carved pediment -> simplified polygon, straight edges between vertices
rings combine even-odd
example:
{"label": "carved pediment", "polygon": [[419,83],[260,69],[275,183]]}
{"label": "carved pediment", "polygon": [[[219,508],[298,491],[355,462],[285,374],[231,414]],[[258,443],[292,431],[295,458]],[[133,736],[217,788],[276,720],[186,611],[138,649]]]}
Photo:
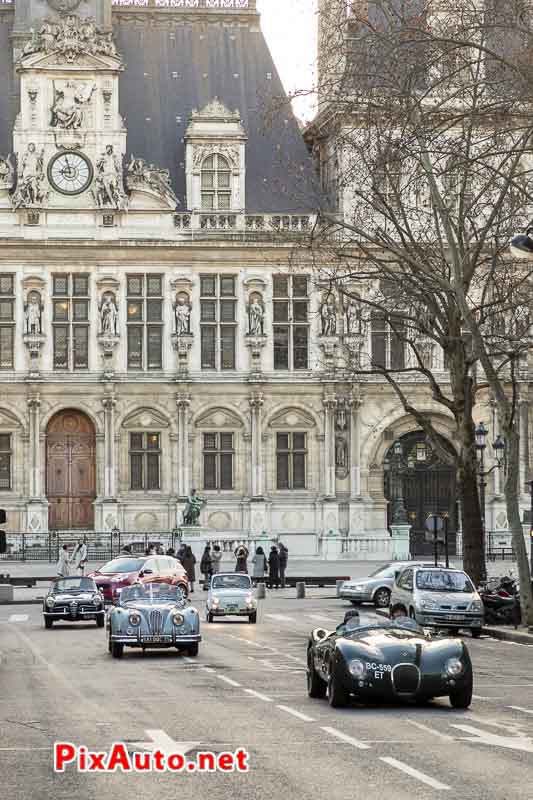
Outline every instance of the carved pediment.
{"label": "carved pediment", "polygon": [[60,51],[55,51],[48,53],[36,53],[26,57],[18,63],[18,71],[33,70],[52,70],[63,71],[70,69],[74,71],[86,71],[91,72],[105,70],[106,72],[115,71],[122,69],[120,62],[117,58],[86,53],[76,55],[75,59],[66,61],[64,54]]}
{"label": "carved pediment", "polygon": [[152,430],[156,431],[160,429],[169,427],[169,420],[160,412],[152,408],[141,408],[134,411],[127,415],[121,426],[126,429],[137,429]]}
{"label": "carved pediment", "polygon": [[5,429],[11,429],[18,428],[22,427],[20,422],[15,415],[11,412],[0,406],[0,428]]}
{"label": "carved pediment", "polygon": [[230,410],[225,408],[215,408],[207,411],[198,418],[196,422],[196,427],[201,428],[223,429],[225,428],[229,429],[242,428],[242,422],[236,414]]}
{"label": "carved pediment", "polygon": [[280,412],[271,419],[269,427],[276,429],[306,429],[315,427],[315,422],[312,416],[297,408],[288,408]]}

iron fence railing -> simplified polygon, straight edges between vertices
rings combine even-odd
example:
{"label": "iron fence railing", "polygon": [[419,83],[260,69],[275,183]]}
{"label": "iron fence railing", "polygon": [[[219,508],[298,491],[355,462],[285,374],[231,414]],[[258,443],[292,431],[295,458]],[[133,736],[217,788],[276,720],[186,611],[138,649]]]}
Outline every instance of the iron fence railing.
{"label": "iron fence railing", "polygon": [[98,532],[85,532],[81,535],[76,531],[52,531],[41,533],[6,533],[6,553],[0,553],[0,562],[21,561],[45,562],[52,563],[58,561],[60,549],[66,544],[71,553],[81,537],[87,545],[89,561],[105,561],[119,555],[126,545],[130,546],[132,554],[141,555],[152,545],[160,547],[165,551],[170,547],[178,548],[181,537],[179,531],[123,532],[116,529],[114,531]]}

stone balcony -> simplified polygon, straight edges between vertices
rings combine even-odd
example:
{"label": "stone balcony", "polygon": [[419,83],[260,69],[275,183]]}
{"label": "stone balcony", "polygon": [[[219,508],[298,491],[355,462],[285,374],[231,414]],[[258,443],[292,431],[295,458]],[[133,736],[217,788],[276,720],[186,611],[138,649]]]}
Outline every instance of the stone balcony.
{"label": "stone balcony", "polygon": [[206,237],[210,238],[229,237],[241,240],[282,240],[286,237],[303,237],[311,233],[316,220],[316,215],[310,214],[251,214],[227,212],[195,212],[180,212],[174,215],[174,224],[176,231],[195,239]]}

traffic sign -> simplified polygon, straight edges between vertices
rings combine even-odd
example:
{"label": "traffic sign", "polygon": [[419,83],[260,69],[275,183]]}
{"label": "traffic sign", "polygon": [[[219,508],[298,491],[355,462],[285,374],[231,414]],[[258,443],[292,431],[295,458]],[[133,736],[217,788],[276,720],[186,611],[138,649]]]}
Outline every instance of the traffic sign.
{"label": "traffic sign", "polygon": [[425,527],[428,532],[433,533],[437,532],[438,533],[442,531],[444,527],[444,522],[441,516],[434,514],[430,514],[427,518],[425,523]]}

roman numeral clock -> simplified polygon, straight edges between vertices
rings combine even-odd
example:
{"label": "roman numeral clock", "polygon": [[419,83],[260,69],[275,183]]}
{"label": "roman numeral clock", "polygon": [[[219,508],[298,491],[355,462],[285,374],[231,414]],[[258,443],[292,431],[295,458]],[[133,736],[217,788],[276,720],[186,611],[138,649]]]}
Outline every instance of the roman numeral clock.
{"label": "roman numeral clock", "polygon": [[48,179],[51,186],[54,190],[64,195],[71,196],[77,195],[86,191],[90,186],[92,182],[94,173],[92,164],[81,152],[60,152],[49,161],[48,168]]}

